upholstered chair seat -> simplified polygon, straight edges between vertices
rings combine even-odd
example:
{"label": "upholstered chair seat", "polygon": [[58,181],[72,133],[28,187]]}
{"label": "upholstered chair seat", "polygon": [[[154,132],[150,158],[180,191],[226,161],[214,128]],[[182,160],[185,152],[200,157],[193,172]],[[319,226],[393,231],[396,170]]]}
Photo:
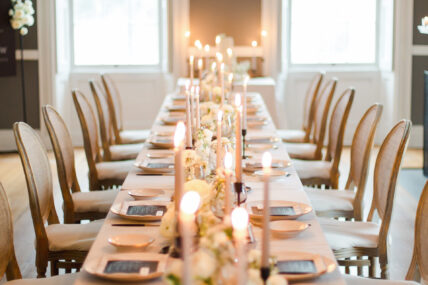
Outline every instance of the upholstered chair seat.
{"label": "upholstered chair seat", "polygon": [[283,129],[281,130],[277,130],[277,133],[280,138],[285,142],[297,143],[301,143],[305,142],[306,134],[306,132],[302,130]]}
{"label": "upholstered chair seat", "polygon": [[359,222],[343,221],[327,218],[318,218],[319,221],[330,247],[334,250],[340,250],[358,247],[367,248],[377,248],[380,229],[380,225],[373,222]]}
{"label": "upholstered chair seat", "polygon": [[7,282],[4,284],[11,285],[59,285],[57,284],[66,285],[70,285],[74,284],[75,280],[76,280],[80,273],[74,273],[70,274],[65,274],[51,277],[47,278],[41,278],[37,279],[33,278],[29,279],[19,279]]}
{"label": "upholstered chair seat", "polygon": [[90,248],[98,233],[100,229],[103,224],[104,220],[97,220],[92,222],[84,224],[53,224],[46,227],[46,232],[48,240],[49,247],[49,251],[55,252],[60,251],[89,251]]}
{"label": "upholstered chair seat", "polygon": [[144,145],[145,144],[141,143],[139,144],[126,144],[114,145],[110,145],[109,150],[110,148],[110,157],[112,161],[124,160],[135,159],[141,151]]}
{"label": "upholstered chair seat", "polygon": [[308,143],[286,143],[285,145],[288,153],[291,158],[306,160],[313,160],[317,159],[316,153],[317,149],[317,145],[316,144]]}
{"label": "upholstered chair seat", "polygon": [[310,200],[313,207],[317,214],[327,212],[336,212],[341,211],[352,212],[354,209],[353,204],[356,196],[356,192],[349,190],[339,190],[335,189],[331,190],[321,190],[309,187],[303,187]]}
{"label": "upholstered chair seat", "polygon": [[328,180],[331,174],[332,164],[330,161],[318,160],[300,160],[296,159],[292,161],[294,166],[298,174],[299,178],[303,180],[313,178],[320,178]]}
{"label": "upholstered chair seat", "polygon": [[108,213],[108,212],[116,197],[120,190],[105,190],[103,191],[80,192],[76,192],[71,194],[73,202],[74,208],[74,212],[78,213],[95,212],[104,213]]}
{"label": "upholstered chair seat", "polygon": [[407,281],[387,280],[373,279],[355,276],[350,275],[345,273],[344,277],[346,284],[351,285],[418,285],[419,283],[412,281]]}
{"label": "upholstered chair seat", "polygon": [[133,166],[134,162],[133,160],[123,160],[125,161],[103,162],[96,163],[95,167],[98,175],[98,179],[103,180],[115,179],[116,180],[124,180],[129,172]]}
{"label": "upholstered chair seat", "polygon": [[119,135],[120,137],[120,142],[123,144],[128,144],[141,143],[147,140],[150,135],[150,130],[146,130],[142,129],[144,130],[122,130]]}

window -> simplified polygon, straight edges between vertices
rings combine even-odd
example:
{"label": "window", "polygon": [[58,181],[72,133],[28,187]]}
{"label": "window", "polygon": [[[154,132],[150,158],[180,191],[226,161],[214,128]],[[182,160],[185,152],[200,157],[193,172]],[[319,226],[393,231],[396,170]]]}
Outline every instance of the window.
{"label": "window", "polygon": [[124,65],[143,66],[141,65],[151,66],[160,65],[161,38],[161,7],[160,0],[72,0],[72,19],[73,51],[74,65],[79,66],[120,66]]}
{"label": "window", "polygon": [[376,64],[377,11],[377,0],[290,0],[290,64]]}

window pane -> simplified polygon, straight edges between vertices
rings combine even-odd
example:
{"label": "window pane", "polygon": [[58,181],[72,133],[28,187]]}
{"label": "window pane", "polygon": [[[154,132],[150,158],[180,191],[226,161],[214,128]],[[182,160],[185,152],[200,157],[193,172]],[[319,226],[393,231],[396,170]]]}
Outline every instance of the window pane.
{"label": "window pane", "polygon": [[73,21],[74,43],[74,61],[75,65],[155,65],[159,64],[159,51],[160,25],[158,0],[73,0]]}
{"label": "window pane", "polygon": [[351,63],[356,64],[371,63],[375,63],[376,57],[376,0],[291,0],[291,64],[342,64]]}

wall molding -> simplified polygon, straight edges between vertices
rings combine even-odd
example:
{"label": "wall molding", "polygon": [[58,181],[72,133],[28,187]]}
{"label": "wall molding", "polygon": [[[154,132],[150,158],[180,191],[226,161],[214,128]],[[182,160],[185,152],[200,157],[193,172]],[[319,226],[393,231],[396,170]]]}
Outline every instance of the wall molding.
{"label": "wall molding", "polygon": [[412,55],[417,56],[428,56],[428,45],[413,45],[412,48]]}
{"label": "wall molding", "polygon": [[[35,49],[25,49],[23,50],[24,60],[39,60],[39,51]],[[16,60],[21,60],[21,50],[19,49],[17,49],[15,53]]]}

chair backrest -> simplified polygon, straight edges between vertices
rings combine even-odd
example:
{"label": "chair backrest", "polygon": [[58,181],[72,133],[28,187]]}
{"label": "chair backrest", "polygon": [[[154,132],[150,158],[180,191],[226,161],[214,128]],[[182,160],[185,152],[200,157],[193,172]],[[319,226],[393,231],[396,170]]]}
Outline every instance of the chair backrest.
{"label": "chair backrest", "polygon": [[386,254],[387,246],[387,239],[390,223],[396,186],[396,182],[405,150],[408,140],[411,128],[411,122],[408,120],[402,120],[393,127],[386,137],[381,146],[376,160],[374,172],[373,198],[368,220],[372,220],[375,209],[376,210],[382,222],[381,225],[379,237],[379,244],[380,250]]}
{"label": "chair backrest", "polygon": [[315,159],[320,159],[322,155],[322,150],[323,146],[328,115],[331,103],[335,90],[337,83],[337,79],[333,78],[328,81],[323,88],[321,92],[317,97],[315,104],[314,127],[313,129],[312,142],[316,144],[317,148],[315,154]]}
{"label": "chair backrest", "polygon": [[[95,179],[98,177],[96,168],[96,164],[102,160],[99,144],[98,145],[99,139],[98,128],[96,119],[94,111],[89,101],[84,94],[77,90],[73,90],[72,93],[73,99],[80,123],[82,130],[83,137],[84,141],[84,145],[85,153],[88,165],[90,178]],[[97,186],[91,183],[91,189],[96,189]]]}
{"label": "chair backrest", "polygon": [[49,161],[46,150],[38,134],[27,124],[23,122],[18,122],[13,125],[14,134],[18,150],[24,170],[29,198],[30,207],[35,231],[38,250],[47,249],[48,243],[45,228],[46,221],[50,224],[59,223],[57,214],[54,206],[52,176]]}
{"label": "chair backrest", "polygon": [[96,106],[98,117],[100,133],[101,133],[101,139],[103,150],[103,154],[104,160],[110,161],[111,159],[110,146],[113,142],[113,137],[111,121],[110,112],[106,97],[106,96],[98,83],[92,80],[89,80],[89,84],[91,89]]}
{"label": "chair backrest", "polygon": [[420,197],[416,214],[415,227],[415,238],[412,261],[405,279],[410,280],[414,280],[416,269],[421,280],[425,281],[425,283],[428,282],[428,244],[426,241],[428,234],[428,181],[427,181]]}
{"label": "chair backrest", "polygon": [[50,105],[42,106],[42,111],[45,124],[47,128],[55,156],[59,182],[64,202],[64,219],[66,223],[71,222],[69,215],[73,213],[74,209],[73,199],[72,201],[71,193],[80,191],[80,187],[76,176],[74,150],[72,140],[67,127],[64,121],[58,112]]}
{"label": "chair backrest", "polygon": [[122,109],[122,103],[120,95],[116,86],[110,76],[106,74],[101,74],[101,79],[107,96],[107,100],[110,111],[113,131],[115,138],[116,144],[121,144],[120,136],[120,132],[123,128]]}
{"label": "chair backrest", "polygon": [[356,195],[354,201],[354,215],[355,219],[361,221],[363,217],[362,208],[362,203],[366,187],[371,153],[372,149],[376,130],[382,113],[383,107],[380,103],[376,103],[367,110],[361,119],[355,131],[352,141],[350,159],[350,169],[348,179],[346,183],[345,189],[357,188]]}
{"label": "chair backrest", "polygon": [[313,124],[315,105],[316,99],[325,73],[318,72],[313,78],[309,86],[305,97],[304,106],[304,110],[303,125],[302,129],[304,130],[306,134],[305,141],[309,140]]}
{"label": "chair backrest", "polygon": [[[355,93],[355,89],[351,88],[347,88],[342,94],[339,98],[334,107],[331,115],[329,127],[329,134],[327,150],[325,158],[326,161],[331,161],[332,165],[331,172],[333,176],[337,178],[332,180],[338,180],[339,174],[339,166],[343,143],[344,136],[347,120],[349,116]],[[337,185],[333,185],[334,188],[337,188]]]}
{"label": "chair backrest", "polygon": [[21,279],[22,277],[21,273],[16,260],[15,252],[14,248],[13,231],[13,227],[12,216],[6,193],[1,183],[0,184],[0,247],[0,280],[6,272],[7,280]]}

